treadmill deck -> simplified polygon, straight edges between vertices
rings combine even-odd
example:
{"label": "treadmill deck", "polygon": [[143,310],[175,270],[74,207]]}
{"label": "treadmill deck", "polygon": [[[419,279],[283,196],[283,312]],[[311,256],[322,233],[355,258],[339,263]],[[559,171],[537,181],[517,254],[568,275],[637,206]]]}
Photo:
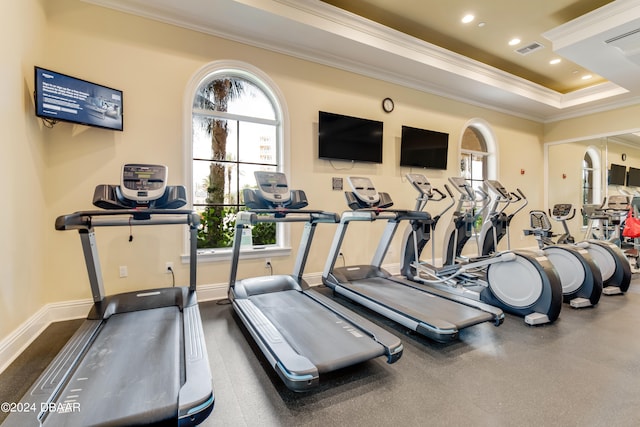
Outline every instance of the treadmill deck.
{"label": "treadmill deck", "polygon": [[294,290],[288,290],[279,292],[254,295],[248,298],[268,320],[279,333],[270,338],[275,341],[281,336],[294,350],[306,358],[317,367],[319,373],[328,372],[385,354],[384,347],[372,339],[368,335],[300,291]]}
{"label": "treadmill deck", "polygon": [[[369,277],[364,279],[352,280],[345,283],[339,283],[335,288],[336,292],[344,295],[376,311],[382,306],[384,312],[392,313],[392,320],[403,318],[408,320],[408,324],[429,325],[426,335],[440,342],[446,342],[456,338],[459,330],[481,323],[494,321],[494,314],[435,295],[398,282],[397,279],[392,280],[382,277]],[[424,329],[420,328],[419,332],[425,333]]]}
{"label": "treadmill deck", "polygon": [[69,404],[70,412],[63,413],[53,412],[46,417],[46,425],[62,425],[131,424],[176,418],[178,395],[181,383],[181,314],[177,307],[160,308],[112,315],[102,328],[91,346],[60,393],[56,402]]}

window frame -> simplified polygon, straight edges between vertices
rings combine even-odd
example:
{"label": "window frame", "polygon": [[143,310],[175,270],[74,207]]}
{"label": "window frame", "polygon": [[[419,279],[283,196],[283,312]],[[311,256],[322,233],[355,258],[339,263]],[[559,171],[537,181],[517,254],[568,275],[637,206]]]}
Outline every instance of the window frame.
{"label": "window frame", "polygon": [[[483,156],[485,169],[482,174],[488,179],[498,179],[498,154],[496,137],[489,123],[482,119],[475,118],[470,120],[463,126],[458,145],[459,150],[458,165],[462,163],[463,154],[468,154],[472,156]],[[472,128],[482,136],[484,145],[486,151],[482,152],[462,148],[462,145],[464,133],[468,128]]]}
{"label": "window frame", "polygon": [[[278,87],[268,75],[253,65],[241,61],[229,60],[219,60],[203,65],[191,78],[185,89],[183,109],[183,152],[184,180],[188,195],[188,207],[193,210],[193,133],[192,129],[193,119],[193,101],[197,90],[205,80],[213,79],[217,76],[233,76],[247,80],[264,92],[268,99],[272,102],[278,124],[276,128],[276,151],[278,170],[288,175],[289,167],[289,116],[284,96]],[[242,248],[240,258],[244,259],[283,256],[291,255],[290,236],[290,227],[286,224],[278,223],[276,229],[276,245]],[[232,255],[232,247],[227,248],[216,248],[198,249],[198,262],[229,261]],[[189,244],[188,230],[185,230],[183,241],[183,254],[181,258],[182,263],[189,263],[189,258],[188,252]]]}
{"label": "window frame", "polygon": [[[458,143],[458,157],[457,168],[461,168],[463,156],[468,155],[471,161],[474,156],[481,156],[483,160],[483,179],[498,179],[497,172],[498,157],[497,140],[495,135],[489,123],[482,119],[474,118],[466,122],[462,129]],[[481,142],[484,146],[485,151],[480,151],[461,148],[465,131],[471,128],[483,138]],[[479,228],[474,227],[474,233],[479,233]],[[476,239],[471,239],[470,242],[477,243]],[[462,175],[462,171],[460,169],[457,174]],[[473,184],[478,180],[470,181],[473,187]],[[481,186],[484,188],[484,184]]]}
{"label": "window frame", "polygon": [[[583,162],[581,169],[583,176],[587,170],[591,173],[593,187],[591,188],[592,200],[588,204],[595,204],[602,200],[602,184],[603,180],[602,169],[602,161],[600,152],[597,146],[589,145],[585,151]],[[585,230],[588,226],[588,219],[582,214],[582,222],[581,226]],[[591,168],[586,168],[584,165],[587,155],[591,161]],[[583,183],[581,190],[581,199],[584,205],[585,188]]]}

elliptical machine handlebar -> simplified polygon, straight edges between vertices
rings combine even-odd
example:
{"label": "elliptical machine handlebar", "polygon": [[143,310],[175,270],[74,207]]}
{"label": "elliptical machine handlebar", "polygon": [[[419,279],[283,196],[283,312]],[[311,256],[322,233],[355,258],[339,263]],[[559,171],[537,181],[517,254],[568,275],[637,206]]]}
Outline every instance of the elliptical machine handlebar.
{"label": "elliptical machine handlebar", "polygon": [[435,197],[431,197],[431,200],[436,201],[440,201],[446,198],[447,197],[446,194],[445,194],[437,188],[434,187],[433,189],[440,197],[436,199]]}
{"label": "elliptical machine handlebar", "polygon": [[[447,184],[444,184],[444,187],[448,194],[450,199],[450,203],[440,212],[433,218],[435,222],[436,223],[442,216],[443,215],[455,205],[455,199],[453,194],[451,190]],[[445,199],[447,196],[437,189],[433,189],[436,191],[441,194],[442,197],[435,201],[440,201]],[[435,229],[435,223],[433,228]]]}
{"label": "elliptical machine handlebar", "polygon": [[[434,223],[433,226],[434,230],[437,222],[441,217],[455,205],[455,199],[449,187],[445,183],[444,187],[449,195],[450,199],[450,203],[440,212],[433,218]],[[443,200],[448,197],[438,189],[434,188],[434,191],[436,191],[442,196],[438,199],[434,199],[434,201],[439,201]]]}
{"label": "elliptical machine handlebar", "polygon": [[445,184],[444,187],[451,198],[454,199],[454,196],[451,190],[447,184]]}
{"label": "elliptical machine handlebar", "polygon": [[510,192],[510,202],[512,203],[516,203],[524,199],[525,201],[526,199],[526,197],[522,191],[518,188],[516,188],[516,192]]}
{"label": "elliptical machine handlebar", "polygon": [[491,203],[491,198],[489,194],[482,189],[479,188],[475,190],[475,194],[481,195],[479,199],[474,197],[474,203],[475,203],[474,207],[477,207],[480,202],[481,204],[477,212],[474,216],[474,221],[484,213],[484,211],[488,209]]}
{"label": "elliptical machine handlebar", "polygon": [[522,191],[518,188],[516,188],[516,191],[520,194],[518,195],[512,192],[511,195],[515,196],[518,200],[514,200],[510,203],[517,203],[523,200],[524,200],[524,203],[515,210],[515,211],[508,215],[508,221],[510,222],[511,220],[514,216],[528,205],[528,200]]}
{"label": "elliptical machine handlebar", "polygon": [[[415,211],[423,211],[426,205],[429,200],[437,202],[441,201],[447,198],[447,195],[439,189],[432,186],[424,175],[420,174],[406,174],[407,178],[414,188],[418,191],[419,195],[416,199]],[[448,186],[445,184],[444,186],[451,199],[451,203],[442,211],[437,216],[433,217],[433,221],[437,222],[439,218],[455,204],[455,200],[453,194]],[[437,197],[432,193],[436,192],[439,197]]]}

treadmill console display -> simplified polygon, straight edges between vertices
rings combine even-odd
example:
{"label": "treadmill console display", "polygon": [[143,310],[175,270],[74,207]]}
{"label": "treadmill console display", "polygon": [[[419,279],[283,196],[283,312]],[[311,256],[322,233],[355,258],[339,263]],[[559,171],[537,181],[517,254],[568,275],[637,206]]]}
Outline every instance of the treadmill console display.
{"label": "treadmill console display", "polygon": [[124,164],[122,174],[121,190],[124,197],[132,201],[146,203],[160,198],[164,194],[167,183],[168,170],[167,166],[161,165],[139,164]]}
{"label": "treadmill console display", "polygon": [[370,205],[374,205],[380,201],[380,196],[374,186],[372,181],[368,178],[364,177],[347,177],[347,180],[353,192],[357,198],[366,203]]}
{"label": "treadmill console display", "polygon": [[426,177],[422,174],[413,174],[412,173],[405,175],[409,181],[416,189],[421,195],[430,195],[431,193],[432,187],[430,183]]}
{"label": "treadmill console display", "polygon": [[255,171],[254,173],[258,187],[258,192],[263,199],[269,202],[277,204],[282,204],[289,201],[291,197],[285,174],[280,172]]}

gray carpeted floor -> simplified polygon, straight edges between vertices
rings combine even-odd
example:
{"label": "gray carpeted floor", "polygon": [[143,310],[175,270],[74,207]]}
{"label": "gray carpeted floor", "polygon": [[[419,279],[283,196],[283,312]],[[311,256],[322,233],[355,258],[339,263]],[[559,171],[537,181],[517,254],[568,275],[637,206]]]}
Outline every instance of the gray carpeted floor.
{"label": "gray carpeted floor", "polygon": [[[640,278],[635,277],[630,292],[622,296],[603,297],[596,308],[576,310],[565,304],[559,320],[550,326],[528,327],[520,318],[509,315],[499,328],[487,323],[469,328],[461,332],[459,341],[449,344],[436,344],[341,298],[336,298],[342,303],[380,324],[403,339],[404,355],[397,363],[390,365],[380,358],[321,377],[321,385],[312,392],[297,394],[286,389],[250,338],[229,304],[203,301],[201,308],[216,396],[215,410],[203,425],[215,426],[326,425],[481,426],[638,426],[640,422]],[[82,321],[69,321],[51,325],[0,377],[0,402],[16,402]],[[0,421],[7,415],[0,413]]]}

